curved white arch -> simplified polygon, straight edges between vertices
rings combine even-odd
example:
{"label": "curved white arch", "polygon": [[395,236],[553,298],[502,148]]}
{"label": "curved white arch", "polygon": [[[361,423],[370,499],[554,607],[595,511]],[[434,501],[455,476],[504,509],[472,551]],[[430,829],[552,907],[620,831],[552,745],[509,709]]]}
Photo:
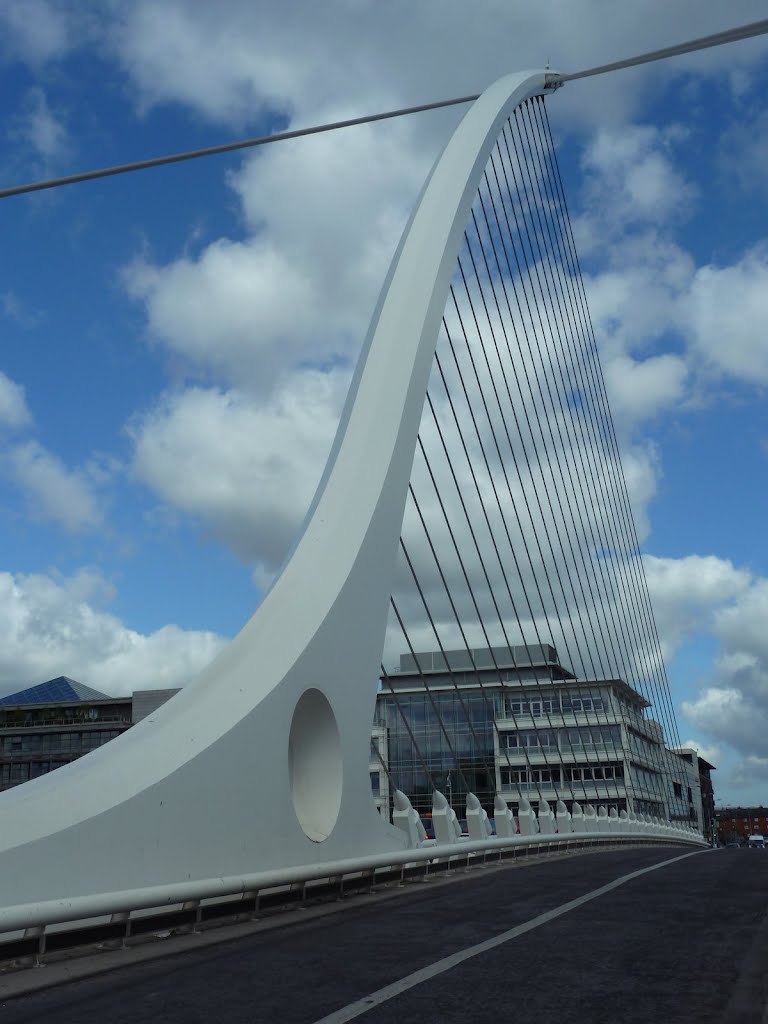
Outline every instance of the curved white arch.
{"label": "curved white arch", "polygon": [[[328,861],[403,848],[404,834],[381,820],[371,798],[368,775],[369,738],[397,544],[424,398],[450,281],[468,214],[491,150],[507,117],[519,103],[546,90],[547,71],[510,74],[492,85],[469,110],[433,168],[394,257],[373,317],[326,471],[297,544],[269,593],[234,641],[172,701],[117,740],[81,760],[0,796],[0,904],[34,902]],[[305,807],[317,770],[337,788],[318,824]],[[322,736],[313,737],[307,694],[322,713]],[[322,737],[333,737],[331,752]]]}

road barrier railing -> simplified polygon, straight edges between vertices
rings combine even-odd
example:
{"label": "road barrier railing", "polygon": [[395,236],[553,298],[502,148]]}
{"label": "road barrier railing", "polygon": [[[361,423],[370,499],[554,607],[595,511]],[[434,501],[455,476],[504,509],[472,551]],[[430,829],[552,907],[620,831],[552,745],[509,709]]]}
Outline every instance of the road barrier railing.
{"label": "road barrier railing", "polygon": [[544,834],[480,840],[464,839],[453,844],[436,845],[432,840],[418,848],[238,876],[192,880],[177,883],[0,908],[0,961],[17,961],[21,967],[41,963],[54,952],[94,944],[117,948],[140,936],[198,931],[204,923],[224,918],[255,919],[277,907],[306,904],[310,900],[339,897],[380,885],[430,878],[437,873],[497,863],[513,858],[610,846],[670,845],[705,850],[709,846],[698,834],[669,829],[662,833],[618,832]]}

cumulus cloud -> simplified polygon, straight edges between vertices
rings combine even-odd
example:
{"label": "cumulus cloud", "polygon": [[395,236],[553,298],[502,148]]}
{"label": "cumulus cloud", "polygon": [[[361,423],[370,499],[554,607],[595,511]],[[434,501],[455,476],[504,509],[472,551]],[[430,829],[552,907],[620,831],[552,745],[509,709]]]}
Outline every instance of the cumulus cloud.
{"label": "cumulus cloud", "polygon": [[135,446],[133,468],[137,477],[168,503],[185,512],[248,561],[260,563],[267,572],[276,570],[293,540],[309,504],[333,438],[348,379],[346,373],[333,374],[307,370],[290,377],[268,402],[256,401],[240,391],[194,388],[172,395],[132,424],[131,435]]}
{"label": "cumulus cloud", "polygon": [[704,744],[695,739],[688,739],[681,744],[685,748],[691,748],[697,751],[699,756],[717,768],[723,755],[721,750],[718,746]]}
{"label": "cumulus cloud", "polygon": [[681,558],[663,558],[645,554],[644,565],[654,609],[668,656],[672,655],[684,638],[694,631],[712,630],[717,616],[733,612],[732,602],[745,599],[753,582],[751,574],[746,570],[737,568],[728,560],[713,556],[688,556]]}
{"label": "cumulus cloud", "polygon": [[54,522],[73,532],[96,527],[102,523],[101,502],[97,494],[94,476],[85,469],[69,469],[59,457],[47,449],[38,440],[30,440],[10,447],[4,457],[7,470],[26,496],[31,516],[38,519]]}
{"label": "cumulus cloud", "polygon": [[762,244],[750,250],[732,266],[721,267],[709,265],[698,268],[691,283],[690,291],[683,301],[682,326],[689,336],[695,349],[712,371],[746,381],[763,384],[768,382],[768,244]]}
{"label": "cumulus cloud", "polygon": [[267,395],[282,373],[304,363],[319,366],[354,359],[408,210],[428,167],[408,150],[409,128],[402,126],[374,131],[368,126],[342,137],[312,139],[305,150],[277,147],[247,159],[239,173],[230,179],[251,232],[246,241],[216,240],[195,259],[181,258],[162,267],[140,258],[125,269],[123,277],[130,294],[145,305],[150,336],[180,358],[192,373],[207,375]]}
{"label": "cumulus cloud", "polygon": [[764,726],[768,716],[768,641],[764,624],[768,613],[768,580],[755,577],[736,599],[714,610],[712,631],[722,644],[712,679],[695,700],[683,704],[684,714],[691,723],[716,738],[726,743],[746,757],[768,758],[768,735]]}
{"label": "cumulus cloud", "polygon": [[674,164],[674,146],[681,143],[680,132],[673,127],[664,130],[648,125],[633,125],[610,131],[599,131],[585,151],[582,163],[587,176],[586,198],[592,216],[600,220],[604,231],[615,230],[618,225],[623,232],[636,227],[639,223],[669,225],[670,220],[684,217],[695,198],[695,190]]}
{"label": "cumulus cloud", "polygon": [[147,635],[131,630],[101,606],[114,593],[111,584],[94,569],[84,569],[72,576],[0,573],[0,678],[4,680],[3,693],[10,693],[58,675],[65,674],[114,696],[128,694],[137,689],[175,687],[182,686],[214,657],[224,644],[222,638],[211,632],[186,631],[171,623]]}
{"label": "cumulus cloud", "polygon": [[679,403],[686,394],[686,387],[689,370],[684,359],[669,352],[636,361],[623,353],[606,360],[604,366],[606,384],[619,425],[631,424],[633,428],[643,422],[651,419]]}
{"label": "cumulus cloud", "polygon": [[[600,33],[592,31],[598,8],[562,4],[525,7],[490,3],[470,8],[428,0],[416,9],[402,0],[385,5],[332,4],[321,9],[306,0],[287,9],[280,5],[254,6],[243,1],[228,4],[226,19],[204,0],[171,0],[161,5],[142,0],[120,8],[108,29],[114,46],[144,105],[179,102],[213,119],[244,120],[262,115],[265,108],[293,117],[349,96],[351,82],[358,102],[371,109],[475,92],[508,71],[547,63],[567,71],[612,61],[630,51],[641,52],[689,37],[692,23],[700,35],[730,27],[726,15],[716,8],[703,8],[693,0],[655,7],[654,16],[625,6],[600,21]],[[615,76],[610,90],[585,82],[562,97],[568,118],[582,121],[624,119],[640,99],[680,72],[740,71],[745,77],[765,47],[759,40],[729,50],[717,49]],[[758,0],[744,0],[741,9],[744,22],[763,14]]]}

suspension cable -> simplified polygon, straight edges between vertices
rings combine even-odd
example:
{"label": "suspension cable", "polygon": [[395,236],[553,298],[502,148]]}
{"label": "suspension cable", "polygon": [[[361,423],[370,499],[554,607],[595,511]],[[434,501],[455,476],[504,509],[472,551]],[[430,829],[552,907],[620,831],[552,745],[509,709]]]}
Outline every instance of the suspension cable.
{"label": "suspension cable", "polygon": [[[333,122],[146,159],[0,189],[0,199],[9,197],[191,160],[322,133],[472,102],[479,98],[480,93],[402,108],[340,121]],[[615,62],[572,73],[553,73],[547,76],[546,88],[553,89],[566,82],[594,76],[767,34],[768,30],[768,18],[756,22]]]}

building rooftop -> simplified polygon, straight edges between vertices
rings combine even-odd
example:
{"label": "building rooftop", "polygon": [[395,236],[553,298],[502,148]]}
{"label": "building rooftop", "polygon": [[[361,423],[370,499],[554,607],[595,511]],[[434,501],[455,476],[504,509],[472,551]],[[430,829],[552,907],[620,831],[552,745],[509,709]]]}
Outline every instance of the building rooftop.
{"label": "building rooftop", "polygon": [[468,649],[406,653],[400,655],[399,674],[422,674],[472,671],[476,669],[512,669],[546,667],[556,667],[568,678],[573,678],[573,674],[560,663],[556,649],[550,643],[540,645],[525,645],[489,647]]}
{"label": "building rooftop", "polygon": [[699,754],[697,748],[681,747],[670,748],[682,758],[693,764],[693,758],[696,757],[698,766],[711,770],[716,770],[716,766],[709,762]]}
{"label": "building rooftop", "polygon": [[111,697],[66,676],[60,676],[37,685],[0,698],[0,705],[24,705],[50,703],[62,703],[80,701],[92,701],[111,700]]}

